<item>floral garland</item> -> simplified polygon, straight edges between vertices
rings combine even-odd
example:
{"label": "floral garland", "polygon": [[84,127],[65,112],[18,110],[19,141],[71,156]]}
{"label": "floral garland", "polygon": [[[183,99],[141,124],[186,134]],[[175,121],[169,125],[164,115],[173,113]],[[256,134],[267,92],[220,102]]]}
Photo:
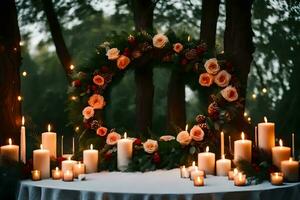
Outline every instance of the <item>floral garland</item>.
{"label": "floral garland", "polygon": [[[95,144],[101,151],[100,169],[117,170],[116,160],[116,145],[121,136],[115,129],[108,130],[101,118],[101,112],[105,107],[107,103],[104,95],[106,88],[110,85],[117,75],[131,68],[141,67],[141,63],[143,63],[155,60],[160,63],[171,63],[176,67],[184,69],[185,75],[198,76],[197,87],[201,87],[211,88],[210,102],[207,112],[207,116],[203,115],[197,115],[195,124],[190,131],[186,130],[180,131],[177,136],[169,135],[161,136],[158,140],[149,139],[144,142],[139,138],[133,138],[134,142],[134,146],[133,159],[128,171],[139,171],[154,170],[160,168],[173,168],[188,162],[196,157],[197,153],[201,151],[208,145],[216,148],[216,133],[220,132],[225,124],[231,121],[240,107],[242,101],[239,97],[238,92],[239,83],[237,77],[234,75],[232,65],[224,60],[209,57],[204,44],[200,44],[189,40],[187,41],[179,38],[172,32],[165,34],[160,33],[153,36],[145,32],[137,32],[129,35],[125,33],[112,37],[111,42],[105,42],[98,47],[95,56],[90,60],[98,65],[92,68],[88,62],[88,67],[85,66],[77,68],[72,75],[73,81],[69,90],[70,100],[69,107],[71,122],[77,131],[82,129],[79,139],[80,146],[79,153],[90,143]],[[78,154],[79,158],[83,154]]]}

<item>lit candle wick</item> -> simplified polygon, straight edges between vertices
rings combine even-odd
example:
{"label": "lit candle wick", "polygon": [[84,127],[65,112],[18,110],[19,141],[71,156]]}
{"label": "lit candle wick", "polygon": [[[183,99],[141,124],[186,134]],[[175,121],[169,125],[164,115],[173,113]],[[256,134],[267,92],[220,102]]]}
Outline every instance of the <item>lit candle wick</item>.
{"label": "lit candle wick", "polygon": [[127,132],[125,132],[124,135],[124,139],[128,138],[127,137]]}
{"label": "lit candle wick", "polygon": [[43,149],[43,145],[41,143],[40,148],[42,151]]}
{"label": "lit candle wick", "polygon": [[52,125],[48,124],[48,132],[52,131],[51,130],[51,126]]}
{"label": "lit candle wick", "polygon": [[209,146],[206,147],[206,152],[209,152]]}
{"label": "lit candle wick", "polygon": [[264,122],[267,123],[268,123],[267,117],[265,115],[264,117]]}
{"label": "lit candle wick", "polygon": [[12,145],[12,139],[10,137],[8,141],[9,145]]}
{"label": "lit candle wick", "polygon": [[195,167],[195,161],[193,161],[192,164],[193,167]]}
{"label": "lit candle wick", "polygon": [[223,154],[221,158],[224,159],[225,159],[225,155]]}
{"label": "lit candle wick", "polygon": [[91,150],[93,150],[93,144],[91,144],[90,147]]}
{"label": "lit candle wick", "polygon": [[241,134],[242,141],[243,140],[245,139],[245,135],[243,131]]}
{"label": "lit candle wick", "polygon": [[280,148],[281,147],[283,146],[283,142],[281,138],[279,141]]}
{"label": "lit candle wick", "polygon": [[22,125],[23,127],[25,123],[25,119],[23,115],[22,117]]}
{"label": "lit candle wick", "polygon": [[188,124],[186,124],[185,129],[185,131],[188,131]]}

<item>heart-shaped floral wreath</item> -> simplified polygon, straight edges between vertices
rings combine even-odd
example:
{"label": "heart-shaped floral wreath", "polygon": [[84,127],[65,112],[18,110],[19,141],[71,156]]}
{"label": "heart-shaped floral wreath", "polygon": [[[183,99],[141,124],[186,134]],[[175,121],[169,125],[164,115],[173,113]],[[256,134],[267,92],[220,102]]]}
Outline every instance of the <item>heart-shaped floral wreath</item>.
{"label": "heart-shaped floral wreath", "polygon": [[240,107],[242,101],[238,94],[239,83],[237,78],[234,73],[232,65],[223,58],[223,54],[218,55],[217,58],[212,58],[206,50],[206,46],[196,41],[191,41],[189,35],[184,35],[180,38],[189,38],[187,39],[181,39],[172,32],[165,34],[160,33],[153,36],[145,32],[137,32],[129,35],[125,33],[118,35],[114,35],[109,41],[98,46],[95,56],[84,66],[80,67],[76,67],[72,76],[73,81],[69,91],[70,99],[69,108],[71,124],[75,129],[79,136],[79,153],[91,143],[101,150],[100,160],[100,169],[117,170],[116,160],[117,142],[121,136],[114,127],[109,131],[101,117],[102,111],[108,102],[105,101],[104,92],[117,75],[131,68],[141,67],[142,64],[154,60],[161,64],[170,63],[174,66],[183,69],[185,74],[193,74],[193,77],[198,76],[197,81],[193,78],[192,82],[197,83],[199,87],[204,87],[209,88],[211,94],[206,98],[210,98],[207,113],[196,116],[195,122],[190,131],[186,130],[181,130],[178,134],[161,136],[160,138],[154,138],[143,141],[139,138],[133,138],[134,143],[133,159],[129,167],[128,171],[141,171],[152,170],[163,168],[167,169],[177,167],[181,164],[186,164],[208,145],[210,144],[216,149],[216,138],[221,130],[223,125],[231,121]]}

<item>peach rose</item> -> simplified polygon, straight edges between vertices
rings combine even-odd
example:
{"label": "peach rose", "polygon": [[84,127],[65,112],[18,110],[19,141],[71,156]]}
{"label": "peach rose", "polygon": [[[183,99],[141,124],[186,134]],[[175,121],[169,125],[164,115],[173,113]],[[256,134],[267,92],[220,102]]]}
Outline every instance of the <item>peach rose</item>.
{"label": "peach rose", "polygon": [[160,137],[160,141],[166,141],[164,142],[170,141],[175,139],[175,137],[171,135],[165,135]]}
{"label": "peach rose", "polygon": [[229,83],[231,78],[231,74],[230,74],[225,70],[223,70],[219,72],[215,77],[214,81],[218,86],[222,87],[226,87]]}
{"label": "peach rose", "polygon": [[158,142],[155,140],[148,139],[144,144],[143,142],[143,147],[145,151],[146,152],[151,154],[158,150]]}
{"label": "peach rose", "polygon": [[162,48],[167,44],[168,40],[167,36],[166,36],[163,34],[160,33],[156,35],[153,37],[153,46],[157,48]]}
{"label": "peach rose", "polygon": [[85,119],[89,119],[94,116],[94,111],[93,107],[89,106],[88,106],[84,108],[82,112],[82,116],[83,115]]}
{"label": "peach rose", "polygon": [[103,96],[102,96],[98,94],[95,94],[91,96],[88,101],[88,104],[95,109],[102,109],[105,105],[106,104]]}
{"label": "peach rose", "polygon": [[229,86],[228,85],[225,89],[221,90],[221,94],[223,97],[225,99],[230,102],[236,101],[238,98],[238,93],[235,87]]}
{"label": "peach rose", "polygon": [[117,63],[117,67],[120,69],[125,69],[130,62],[130,59],[126,56],[122,55],[118,58]]}
{"label": "peach rose", "polygon": [[99,86],[103,86],[105,81],[105,79],[101,76],[99,75],[95,75],[93,78],[94,85],[95,84]]}
{"label": "peach rose", "polygon": [[182,51],[183,47],[184,46],[180,43],[176,43],[173,45],[173,49],[176,53],[180,53]]}
{"label": "peach rose", "polygon": [[120,51],[116,48],[112,48],[108,50],[106,54],[106,56],[107,56],[109,60],[114,60],[118,58],[119,56]]}
{"label": "peach rose", "polygon": [[188,132],[186,131],[181,131],[177,136],[176,140],[182,145],[187,145],[191,142],[191,138]]}
{"label": "peach rose", "polygon": [[206,70],[209,74],[213,74],[213,75],[217,74],[220,69],[220,67],[218,63],[216,58],[212,58],[208,60],[207,60],[204,65],[204,66]]}
{"label": "peach rose", "polygon": [[211,74],[207,73],[202,73],[201,75],[200,73],[199,80],[199,84],[202,86],[208,87],[211,86],[214,80],[214,78]]}
{"label": "peach rose", "polygon": [[196,141],[202,141],[204,137],[204,132],[200,126],[196,125],[191,129],[190,134],[191,138]]}
{"label": "peach rose", "polygon": [[115,132],[112,132],[107,135],[106,143],[109,145],[113,145],[117,144],[117,142],[120,138],[121,140],[121,135]]}
{"label": "peach rose", "polygon": [[105,127],[99,127],[96,132],[97,132],[97,135],[101,136],[105,136],[107,133],[107,128]]}

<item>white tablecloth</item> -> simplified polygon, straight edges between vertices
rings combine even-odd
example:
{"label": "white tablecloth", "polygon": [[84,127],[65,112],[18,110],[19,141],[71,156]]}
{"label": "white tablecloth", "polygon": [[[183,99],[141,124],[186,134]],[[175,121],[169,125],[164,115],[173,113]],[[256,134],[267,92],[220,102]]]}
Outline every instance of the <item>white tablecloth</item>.
{"label": "white tablecloth", "polygon": [[188,179],[181,179],[179,176],[179,168],[167,171],[160,170],[152,172],[138,173],[104,172],[87,175],[87,180],[84,181],[64,182],[60,180],[51,180],[51,179],[34,182],[30,180],[21,181],[18,197],[19,200],[33,200],[37,199],[48,200],[53,200],[74,199],[83,200],[102,199],[109,200],[114,199],[119,200],[129,200],[133,199],[142,200],[157,200],[180,199],[192,200],[196,199],[211,200],[228,199],[232,200],[237,199],[245,200],[249,199],[276,200],[287,200],[300,199],[300,183],[288,183],[281,186],[273,186],[268,181],[261,184],[241,187],[234,186],[232,181],[228,181],[226,177],[208,176],[205,180],[205,187],[194,187],[193,182]]}

